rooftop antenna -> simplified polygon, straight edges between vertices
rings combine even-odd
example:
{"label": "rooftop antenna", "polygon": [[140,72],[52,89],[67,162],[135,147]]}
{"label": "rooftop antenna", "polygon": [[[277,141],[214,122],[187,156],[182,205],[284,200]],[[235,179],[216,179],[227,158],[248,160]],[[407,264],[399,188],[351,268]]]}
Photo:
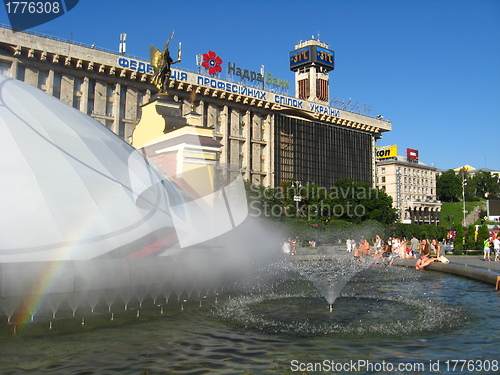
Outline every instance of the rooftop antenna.
{"label": "rooftop antenna", "polygon": [[196,56],[196,63],[198,67],[198,74],[200,74],[202,63],[202,56],[203,55],[199,54],[197,55]]}
{"label": "rooftop antenna", "polygon": [[123,55],[126,53],[126,40],[127,34],[125,33],[121,33],[120,36],[120,42],[119,49],[119,53]]}
{"label": "rooftop antenna", "polygon": [[[261,73],[262,77],[266,76],[265,75],[265,66],[263,65],[261,65]],[[264,85],[264,79],[263,79],[262,84],[262,88],[264,91],[265,86]]]}

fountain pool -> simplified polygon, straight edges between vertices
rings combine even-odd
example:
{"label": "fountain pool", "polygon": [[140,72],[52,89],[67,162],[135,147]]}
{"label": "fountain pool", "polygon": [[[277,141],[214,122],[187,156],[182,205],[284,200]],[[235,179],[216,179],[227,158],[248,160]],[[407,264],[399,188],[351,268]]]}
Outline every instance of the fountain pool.
{"label": "fountain pool", "polygon": [[[0,369],[1,374],[188,374],[271,374],[314,373],[312,366],[322,366],[322,373],[327,373],[332,363],[357,363],[362,361],[373,366],[389,365],[420,366],[407,373],[434,374],[438,364],[441,373],[461,373],[451,367],[454,360],[468,360],[489,368],[479,373],[494,373],[500,356],[500,295],[488,285],[431,271],[419,272],[412,269],[373,267],[361,270],[348,281],[329,312],[327,300],[303,271],[309,264],[298,261],[281,260],[253,275],[252,280],[215,295],[184,294],[168,301],[144,301],[138,317],[138,301],[130,301],[128,312],[115,310],[115,320],[111,320],[105,301],[98,303],[93,314],[88,314],[86,324],[82,325],[79,317],[73,320],[62,313],[49,330],[48,319],[35,324],[31,331],[14,335],[3,330],[1,342]],[[379,368],[373,367],[371,372],[358,367],[358,373],[377,373]],[[319,266],[312,261],[309,266]]]}

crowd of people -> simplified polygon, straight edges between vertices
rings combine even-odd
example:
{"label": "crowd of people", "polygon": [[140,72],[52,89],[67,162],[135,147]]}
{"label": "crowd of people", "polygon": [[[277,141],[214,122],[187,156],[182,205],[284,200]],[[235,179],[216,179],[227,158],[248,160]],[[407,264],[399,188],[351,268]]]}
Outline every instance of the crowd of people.
{"label": "crowd of people", "polygon": [[[445,253],[444,247],[438,239],[418,239],[414,233],[409,241],[406,237],[390,237],[386,240],[377,235],[370,243],[363,235],[358,240],[354,238],[347,238],[346,243],[347,252],[353,254],[354,261],[359,262],[364,262],[366,257],[371,257],[375,259],[375,263],[380,263],[392,266],[396,259],[416,259],[415,268],[418,270],[422,270],[430,264],[437,261],[441,262],[448,263]],[[490,238],[484,240],[484,261],[491,261],[491,252],[494,252],[495,257],[494,261],[500,261],[500,232]],[[296,255],[298,238],[289,238],[282,241],[282,250],[283,254]],[[309,241],[309,246],[316,247],[316,241]]]}
{"label": "crowd of people", "polygon": [[369,256],[375,258],[375,263],[384,263],[392,266],[396,259],[416,259],[415,269],[422,270],[431,263],[437,261],[448,262],[444,255],[444,249],[440,242],[436,239],[419,239],[414,234],[410,240],[405,237],[390,237],[386,240],[382,239],[379,234],[375,238],[372,242],[372,245],[362,236],[359,241],[350,237],[346,241],[347,252],[352,253],[355,261],[362,262]]}

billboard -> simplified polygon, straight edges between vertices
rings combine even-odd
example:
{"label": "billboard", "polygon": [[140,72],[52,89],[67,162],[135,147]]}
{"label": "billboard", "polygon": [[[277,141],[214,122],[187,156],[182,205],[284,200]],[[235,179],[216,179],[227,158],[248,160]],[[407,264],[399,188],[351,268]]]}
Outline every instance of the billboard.
{"label": "billboard", "polygon": [[308,45],[310,46],[303,47],[290,52],[290,69],[293,71],[298,70],[300,67],[314,63],[327,69],[328,70],[333,70],[335,66],[334,61],[335,56],[334,51],[315,45]]}
{"label": "billboard", "polygon": [[487,203],[487,215],[490,217],[496,216],[500,216],[500,200],[488,200]]}
{"label": "billboard", "polygon": [[418,151],[413,149],[407,148],[407,157],[408,161],[413,161],[417,162],[419,158]]}
{"label": "billboard", "polygon": [[316,46],[316,61],[318,64],[323,66],[330,70],[333,70],[335,66],[334,63],[334,51],[329,50],[321,47],[320,46]]}
{"label": "billboard", "polygon": [[392,158],[396,158],[397,156],[397,145],[392,145],[388,146],[378,147],[376,149],[376,159],[380,160],[381,159]]}
{"label": "billboard", "polygon": [[312,62],[312,46],[306,46],[308,47],[301,48],[290,52],[290,69],[293,70],[297,69],[302,66],[311,62]]}

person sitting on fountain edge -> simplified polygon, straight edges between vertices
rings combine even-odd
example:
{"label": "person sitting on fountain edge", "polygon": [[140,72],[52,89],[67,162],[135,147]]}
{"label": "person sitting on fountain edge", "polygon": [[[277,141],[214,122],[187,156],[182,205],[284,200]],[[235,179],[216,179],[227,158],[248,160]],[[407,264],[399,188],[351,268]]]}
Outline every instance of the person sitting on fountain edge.
{"label": "person sitting on fountain edge", "polygon": [[370,255],[370,245],[368,241],[362,236],[359,243],[358,255],[360,256],[361,261],[364,261],[364,258]]}
{"label": "person sitting on fountain edge", "polygon": [[418,270],[422,270],[427,266],[432,263],[439,260],[436,259],[438,258],[434,258],[430,256],[430,246],[424,246],[421,250],[421,254],[419,258],[416,263],[415,268]]}

